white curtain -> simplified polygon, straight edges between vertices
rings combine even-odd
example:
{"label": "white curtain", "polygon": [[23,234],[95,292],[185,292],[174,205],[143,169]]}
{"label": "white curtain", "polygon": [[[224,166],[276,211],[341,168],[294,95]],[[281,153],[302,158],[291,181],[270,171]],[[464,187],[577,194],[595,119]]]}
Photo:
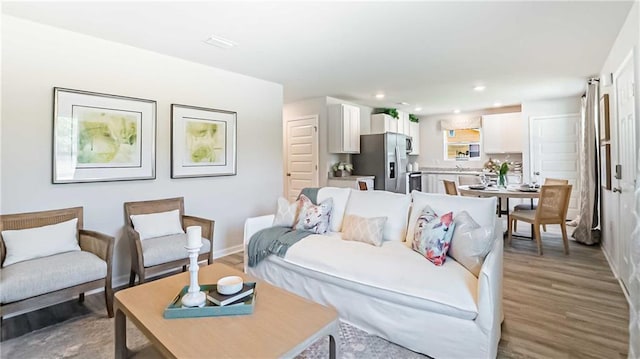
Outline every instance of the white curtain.
{"label": "white curtain", "polygon": [[572,236],[577,242],[590,245],[600,243],[599,218],[599,158],[598,154],[599,148],[598,144],[599,140],[598,129],[598,112],[599,87],[597,80],[590,80],[582,106],[582,113],[580,133],[580,149],[579,153],[580,169],[579,179],[580,183],[580,202],[579,217],[577,226]]}

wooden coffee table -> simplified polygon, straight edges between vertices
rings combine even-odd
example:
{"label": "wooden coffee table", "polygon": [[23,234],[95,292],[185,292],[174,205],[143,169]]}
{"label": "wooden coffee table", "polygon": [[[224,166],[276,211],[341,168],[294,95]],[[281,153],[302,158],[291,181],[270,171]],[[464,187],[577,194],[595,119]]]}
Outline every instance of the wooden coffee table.
{"label": "wooden coffee table", "polygon": [[157,280],[116,292],[114,304],[115,312],[115,358],[125,358],[132,354],[126,346],[126,319],[131,320],[150,341],[158,352],[167,358],[242,357],[240,358],[294,357],[318,339],[326,335],[330,337],[330,357],[336,358],[339,347],[339,321],[335,309],[323,306],[254,278],[230,267],[220,264],[213,264],[199,269],[199,282],[203,284],[216,283],[219,278],[230,275],[238,275],[248,280],[257,282],[255,311],[251,315],[174,319],[163,319],[163,311],[182,288],[190,283],[188,272]]}

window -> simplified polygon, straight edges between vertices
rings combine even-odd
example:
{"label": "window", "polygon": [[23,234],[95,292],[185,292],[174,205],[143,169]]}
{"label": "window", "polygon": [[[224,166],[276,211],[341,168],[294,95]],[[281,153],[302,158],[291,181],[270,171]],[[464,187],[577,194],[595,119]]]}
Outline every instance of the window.
{"label": "window", "polygon": [[444,159],[447,160],[463,161],[474,160],[480,160],[481,148],[481,128],[470,128],[468,129],[447,130],[443,131],[444,139]]}

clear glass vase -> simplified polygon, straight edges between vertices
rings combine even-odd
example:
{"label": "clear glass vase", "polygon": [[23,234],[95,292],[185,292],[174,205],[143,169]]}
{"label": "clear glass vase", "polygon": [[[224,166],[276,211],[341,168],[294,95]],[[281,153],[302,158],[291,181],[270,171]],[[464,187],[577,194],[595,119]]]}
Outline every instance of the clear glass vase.
{"label": "clear glass vase", "polygon": [[498,185],[499,187],[506,188],[507,184],[507,181],[506,174],[500,174],[499,176]]}

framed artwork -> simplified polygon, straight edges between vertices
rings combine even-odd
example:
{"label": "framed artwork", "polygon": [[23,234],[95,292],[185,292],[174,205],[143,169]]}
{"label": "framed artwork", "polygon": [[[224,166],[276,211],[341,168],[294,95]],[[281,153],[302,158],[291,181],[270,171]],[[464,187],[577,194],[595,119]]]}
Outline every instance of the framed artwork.
{"label": "framed artwork", "polygon": [[155,179],[156,101],[55,87],[54,91],[53,138],[53,183],[69,183],[132,180]]}
{"label": "framed artwork", "polygon": [[600,178],[602,187],[607,190],[611,190],[611,169],[610,165],[611,159],[610,148],[610,144],[604,144],[600,146],[600,160],[601,158],[600,165]]}
{"label": "framed artwork", "polygon": [[600,140],[605,141],[610,140],[610,119],[609,98],[609,94],[605,94],[600,98],[599,109],[599,122],[600,136]]}
{"label": "framed artwork", "polygon": [[236,146],[237,130],[236,120],[237,116],[236,112],[172,104],[172,139],[171,174],[172,178],[236,175],[236,166],[237,150]]}

